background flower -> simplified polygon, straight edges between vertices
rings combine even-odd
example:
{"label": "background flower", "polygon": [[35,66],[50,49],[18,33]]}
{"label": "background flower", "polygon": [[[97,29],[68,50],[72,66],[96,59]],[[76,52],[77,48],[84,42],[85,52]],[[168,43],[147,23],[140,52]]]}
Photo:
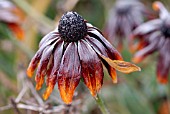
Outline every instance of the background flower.
{"label": "background flower", "polygon": [[170,67],[170,58],[169,60],[170,52],[170,46],[169,48],[170,42],[170,15],[166,8],[165,8],[161,2],[155,2],[154,1],[153,6],[154,9],[159,11],[160,18],[144,23],[134,30],[134,35],[137,37],[141,37],[143,38],[142,43],[143,41],[148,43],[148,45],[145,45],[145,47],[137,52],[135,55],[133,59],[134,62],[139,62],[143,59],[148,55],[153,53],[153,52],[157,51],[159,52],[159,56],[157,68],[157,74],[158,80],[162,83],[166,83],[168,82],[168,78]]}
{"label": "background flower", "polygon": [[119,50],[121,50],[123,45],[123,42],[124,38],[127,38],[128,43],[130,40],[130,36],[133,30],[144,21],[144,14],[146,14],[147,10],[143,4],[137,0],[128,0],[130,1],[124,0],[117,0],[115,4],[111,10],[109,14],[109,16],[107,24],[105,29],[105,33],[107,37],[108,40],[113,44],[117,45]]}
{"label": "background flower", "polygon": [[1,0],[0,3],[0,22],[7,24],[7,25],[12,32],[16,35],[18,39],[22,40],[24,36],[24,32],[20,25],[21,25],[22,21],[23,23],[24,17],[23,12],[18,8],[11,2],[7,0]]}

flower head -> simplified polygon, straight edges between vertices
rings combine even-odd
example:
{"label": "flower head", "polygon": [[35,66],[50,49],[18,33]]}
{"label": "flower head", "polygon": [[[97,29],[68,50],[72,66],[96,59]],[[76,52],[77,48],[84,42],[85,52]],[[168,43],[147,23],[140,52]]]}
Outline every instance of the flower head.
{"label": "flower head", "polygon": [[162,83],[167,83],[168,79],[168,75],[170,68],[170,57],[169,59],[170,53],[170,14],[161,2],[154,2],[153,4],[153,8],[158,11],[159,11],[159,18],[157,19],[152,20],[141,25],[137,28],[134,31],[134,37],[139,38],[146,44],[143,49],[139,50],[135,55],[133,59],[134,62],[139,62],[143,60],[146,56],[154,52],[158,51],[159,53],[159,57],[157,67],[157,74],[158,80]]}
{"label": "flower head", "polygon": [[15,6],[15,5],[10,2],[6,0],[1,0],[0,3],[0,22],[7,24],[7,25],[12,32],[16,35],[18,39],[22,40],[24,36],[24,34],[23,30],[20,26],[21,22],[23,22],[24,17],[22,11]]}
{"label": "flower head", "polygon": [[[37,84],[35,89],[39,90],[44,82],[44,77],[47,76],[46,81],[47,88],[43,96],[45,100],[48,98],[54,88],[54,87],[57,82],[61,97],[65,103],[69,104],[72,100],[73,95],[76,88],[79,83],[81,78],[83,78],[85,84],[89,89],[92,95],[95,96],[100,89],[103,83],[103,75],[104,77],[102,63],[106,66],[110,75],[112,78],[113,82],[117,82],[117,78],[115,69],[122,71],[126,71],[126,73],[139,70],[139,68],[132,64],[122,61],[121,62],[122,58],[118,51],[114,48],[112,46],[103,36],[99,30],[88,23],[78,14],[75,12],[66,12],[61,18],[59,22],[58,28],[48,34],[43,38],[39,44],[39,49],[31,61],[27,71],[28,76],[31,77],[33,73],[37,66],[38,66],[35,80]],[[109,64],[108,61],[112,61]]]}
{"label": "flower head", "polygon": [[128,42],[130,37],[129,37],[132,32],[136,27],[142,23],[143,23],[144,16],[144,12],[146,12],[146,9],[143,4],[136,0],[117,0],[115,4],[115,5],[111,11],[109,15],[109,18],[105,29],[105,33],[108,39],[111,43],[113,43],[118,46],[118,49],[121,50],[122,48],[123,38],[128,38]]}

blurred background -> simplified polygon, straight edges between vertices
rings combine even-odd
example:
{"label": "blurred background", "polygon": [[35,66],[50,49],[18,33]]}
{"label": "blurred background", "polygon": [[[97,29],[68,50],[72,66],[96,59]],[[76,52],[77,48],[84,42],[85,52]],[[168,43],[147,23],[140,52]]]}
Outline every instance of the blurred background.
{"label": "blurred background", "polygon": [[[57,25],[60,18],[64,12],[73,10],[80,14],[89,22],[103,31],[107,22],[109,16],[109,12],[114,5],[115,0],[9,0],[13,5],[6,3],[0,3],[0,110],[0,114],[37,114],[41,113],[60,114],[101,114],[101,113],[90,93],[83,83],[80,83],[75,93],[75,96],[72,105],[67,106],[61,101],[57,86],[50,97],[47,101],[42,100],[42,95],[45,89],[45,85],[40,91],[36,91],[34,78],[28,79],[25,72],[32,57],[38,49],[38,44],[42,37],[54,29]],[[163,85],[158,83],[156,77],[156,72],[157,52],[144,59],[141,63],[136,65],[141,67],[142,71],[129,74],[118,73],[119,80],[117,84],[113,84],[111,79],[105,71],[104,83],[102,88],[99,93],[103,99],[106,106],[111,114],[170,114],[170,86],[168,90],[169,84]],[[124,60],[131,62],[133,55],[129,50],[126,39],[123,42],[123,48],[121,51]],[[152,13],[152,3],[155,0],[143,0],[141,1]],[[165,5],[168,10],[170,7],[170,0],[161,0]],[[16,21],[8,12],[16,14],[21,19]],[[6,9],[8,10],[5,15],[1,15]],[[14,21],[14,25],[11,25],[11,21]],[[0,0],[0,2],[4,2],[7,0]]]}

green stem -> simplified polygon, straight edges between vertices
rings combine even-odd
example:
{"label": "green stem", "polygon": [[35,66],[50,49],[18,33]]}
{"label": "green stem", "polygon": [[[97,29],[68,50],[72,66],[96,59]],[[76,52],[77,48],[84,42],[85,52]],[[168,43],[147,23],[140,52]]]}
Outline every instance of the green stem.
{"label": "green stem", "polygon": [[95,100],[100,109],[103,114],[109,114],[109,112],[106,107],[104,103],[99,95],[95,96],[97,97],[94,97]]}

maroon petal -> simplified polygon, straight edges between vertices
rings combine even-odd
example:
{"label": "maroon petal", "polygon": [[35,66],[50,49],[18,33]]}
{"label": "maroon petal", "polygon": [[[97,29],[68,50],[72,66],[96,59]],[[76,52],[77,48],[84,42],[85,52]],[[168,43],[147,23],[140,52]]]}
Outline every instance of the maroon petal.
{"label": "maroon petal", "polygon": [[120,60],[122,60],[122,58],[119,52],[106,40],[100,32],[94,29],[95,30],[91,31],[88,32],[89,36],[93,37],[100,41],[106,48],[107,49],[109,54],[112,56],[111,59]]}
{"label": "maroon petal", "polygon": [[37,71],[35,79],[37,84],[36,85],[36,89],[39,90],[42,86],[44,82],[44,78],[47,72],[47,69],[50,58],[52,56],[52,52],[57,42],[52,45],[50,46],[47,46],[43,53],[41,58],[40,61]]}
{"label": "maroon petal", "polygon": [[166,41],[161,50],[160,49],[160,54],[157,67],[157,78],[160,83],[166,84],[168,81],[168,76],[170,68],[170,50],[169,52],[170,48],[169,46],[170,44],[170,40],[166,40]]}
{"label": "maroon petal", "polygon": [[67,104],[70,104],[72,102],[72,98],[75,90],[77,86],[79,83],[81,76],[80,78],[81,72],[81,67],[79,58],[78,53],[77,46],[75,42],[71,42],[66,49],[66,50],[61,61],[60,67],[58,73],[58,86],[62,100]]}
{"label": "maroon petal", "polygon": [[60,66],[61,61],[63,54],[64,48],[63,50],[64,46],[64,41],[60,41],[55,48],[54,55],[53,54],[54,58],[54,61],[53,59],[54,62],[53,61],[54,64],[53,68],[52,69],[50,73],[49,71],[49,76],[47,78],[47,83],[46,81],[48,87],[49,83],[53,84],[51,85],[55,85],[55,84],[57,80],[57,76],[58,70]]}
{"label": "maroon petal", "polygon": [[[87,37],[86,40],[96,52],[97,53],[100,55],[101,54],[107,57],[108,57],[107,50],[102,44],[103,43],[100,43],[97,39],[90,37],[92,38]],[[113,82],[116,83],[117,83],[117,77],[116,70],[110,66],[107,62],[103,60],[103,62],[108,71],[108,72],[111,77]]]}
{"label": "maroon petal", "polygon": [[81,68],[82,74],[82,76],[84,80],[84,82],[89,89],[92,95],[95,96],[96,96],[97,93],[100,89],[103,83],[103,74],[104,76],[103,71],[102,64],[99,58],[96,53],[91,47],[88,43],[82,40],[78,42],[78,51],[80,58],[81,64],[82,70]]}
{"label": "maroon petal", "polygon": [[42,38],[39,44],[39,47],[41,47],[41,46],[49,41],[54,40],[52,39],[57,39],[59,37],[59,33],[54,31],[53,31],[49,33]]}
{"label": "maroon petal", "polygon": [[39,62],[45,47],[46,46],[44,46],[40,48],[36,53],[32,59],[27,69],[27,75],[30,77],[32,77],[35,70],[38,65]]}
{"label": "maroon petal", "polygon": [[53,53],[53,58],[50,68],[48,69],[47,74],[46,85],[48,86],[43,95],[43,97],[45,100],[48,99],[48,98],[52,92],[57,81],[57,76],[59,75],[57,75],[59,67],[60,67],[61,60],[63,53],[64,42],[63,41],[59,41],[55,48],[54,55]]}

